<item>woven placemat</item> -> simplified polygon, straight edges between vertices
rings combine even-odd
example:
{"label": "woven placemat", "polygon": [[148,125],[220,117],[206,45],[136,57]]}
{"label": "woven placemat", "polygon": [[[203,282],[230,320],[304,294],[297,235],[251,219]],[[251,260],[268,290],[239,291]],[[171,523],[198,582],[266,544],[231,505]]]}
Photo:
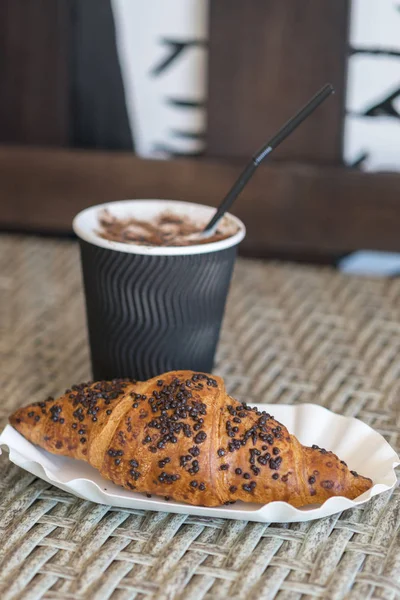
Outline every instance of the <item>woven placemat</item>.
{"label": "woven placemat", "polygon": [[[374,498],[364,507],[311,523],[272,525],[115,509],[83,501],[64,493],[14,466],[3,456],[0,465],[0,599],[149,600],[290,599],[309,598],[394,599],[400,597],[400,493],[396,490]],[[238,260],[220,344],[216,371],[226,378],[228,390],[241,400],[288,403],[315,402],[347,415],[357,416],[381,432],[394,447],[400,448],[400,280],[377,280],[345,276],[329,269]],[[18,405],[58,394],[75,381],[89,379],[89,366],[78,252],[75,242],[3,235],[0,239],[0,299],[1,315],[0,354],[1,384],[0,425]]]}

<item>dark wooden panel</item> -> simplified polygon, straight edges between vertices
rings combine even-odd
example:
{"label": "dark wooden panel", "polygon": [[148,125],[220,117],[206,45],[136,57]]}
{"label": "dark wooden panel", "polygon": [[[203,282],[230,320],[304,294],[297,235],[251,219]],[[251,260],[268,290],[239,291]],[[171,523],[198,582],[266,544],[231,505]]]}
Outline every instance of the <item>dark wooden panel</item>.
{"label": "dark wooden panel", "polygon": [[0,142],[6,142],[41,145],[65,145],[68,141],[68,43],[69,27],[68,8],[66,0],[1,0],[0,5]]}
{"label": "dark wooden panel", "polygon": [[[234,211],[246,224],[248,233],[243,249],[248,253],[260,256],[276,251],[316,254],[338,253],[364,248],[400,251],[400,213],[399,208],[400,174],[368,174],[341,168],[294,165],[286,166],[271,164],[261,167],[238,201]],[[241,169],[236,165],[209,161],[187,160],[161,161],[142,160],[128,153],[116,153],[52,150],[35,150],[0,147],[0,227],[60,232],[70,231],[71,220],[75,213],[89,205],[115,199],[156,197],[181,199],[216,205]]]}
{"label": "dark wooden panel", "polygon": [[342,153],[342,133],[347,42],[348,0],[211,0],[210,5],[210,41],[208,127],[208,156],[249,156],[327,81],[331,82],[337,90],[336,96],[330,99],[274,153],[274,158],[340,164]]}
{"label": "dark wooden panel", "polygon": [[69,0],[72,7],[71,62],[71,146],[88,148],[132,150],[133,144],[125,102],[125,96],[117,52],[114,23],[110,0]]}

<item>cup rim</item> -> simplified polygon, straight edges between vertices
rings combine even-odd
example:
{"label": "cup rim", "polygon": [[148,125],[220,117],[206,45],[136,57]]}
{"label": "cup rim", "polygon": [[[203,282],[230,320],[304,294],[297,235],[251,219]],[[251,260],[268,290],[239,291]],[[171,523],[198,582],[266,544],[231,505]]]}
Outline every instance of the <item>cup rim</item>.
{"label": "cup rim", "polygon": [[206,205],[184,201],[168,199],[127,199],[125,200],[112,201],[91,206],[79,212],[73,219],[72,226],[74,233],[81,239],[93,245],[107,249],[124,253],[131,254],[166,256],[171,256],[194,255],[215,252],[227,249],[239,244],[245,236],[246,230],[242,221],[230,213],[226,213],[226,217],[238,227],[238,231],[233,235],[225,239],[214,242],[202,244],[196,244],[188,246],[150,246],[112,241],[103,238],[92,229],[84,227],[83,222],[87,217],[91,217],[94,213],[106,208],[111,208],[117,205],[153,204],[165,205],[165,209],[174,207],[179,209],[187,206],[201,208],[203,213],[208,211],[210,219],[214,213],[215,208]]}

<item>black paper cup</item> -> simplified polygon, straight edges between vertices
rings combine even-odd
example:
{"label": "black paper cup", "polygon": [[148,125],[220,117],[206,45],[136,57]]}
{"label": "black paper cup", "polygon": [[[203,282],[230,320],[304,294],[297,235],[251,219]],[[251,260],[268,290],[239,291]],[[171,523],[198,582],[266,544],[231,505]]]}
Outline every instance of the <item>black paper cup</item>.
{"label": "black paper cup", "polygon": [[79,239],[80,245],[93,376],[95,380],[129,377],[144,380],[169,370],[188,369],[206,372],[212,371],[216,348],[238,245],[245,235],[245,228],[241,221],[227,213],[223,226],[234,235],[216,242],[180,247],[156,247],[115,242],[102,238],[99,234],[98,214],[105,208],[118,218],[133,216],[141,220],[149,220],[166,211],[185,216],[201,224],[207,223],[215,209],[197,204],[166,200],[126,200],[89,207],[74,218],[73,228]]}

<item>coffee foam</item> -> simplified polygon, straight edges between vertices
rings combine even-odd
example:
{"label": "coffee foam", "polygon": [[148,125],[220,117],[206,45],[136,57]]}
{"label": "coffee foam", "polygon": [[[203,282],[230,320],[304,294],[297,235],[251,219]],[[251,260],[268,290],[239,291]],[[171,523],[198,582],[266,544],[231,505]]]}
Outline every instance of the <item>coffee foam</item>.
{"label": "coffee foam", "polygon": [[238,232],[238,227],[224,217],[213,234],[205,238],[199,237],[207,222],[193,221],[187,216],[169,210],[161,213],[151,220],[139,219],[132,215],[119,218],[112,214],[108,208],[100,211],[98,215],[99,227],[98,233],[102,238],[114,242],[152,246],[184,246],[211,243],[228,238]]}

